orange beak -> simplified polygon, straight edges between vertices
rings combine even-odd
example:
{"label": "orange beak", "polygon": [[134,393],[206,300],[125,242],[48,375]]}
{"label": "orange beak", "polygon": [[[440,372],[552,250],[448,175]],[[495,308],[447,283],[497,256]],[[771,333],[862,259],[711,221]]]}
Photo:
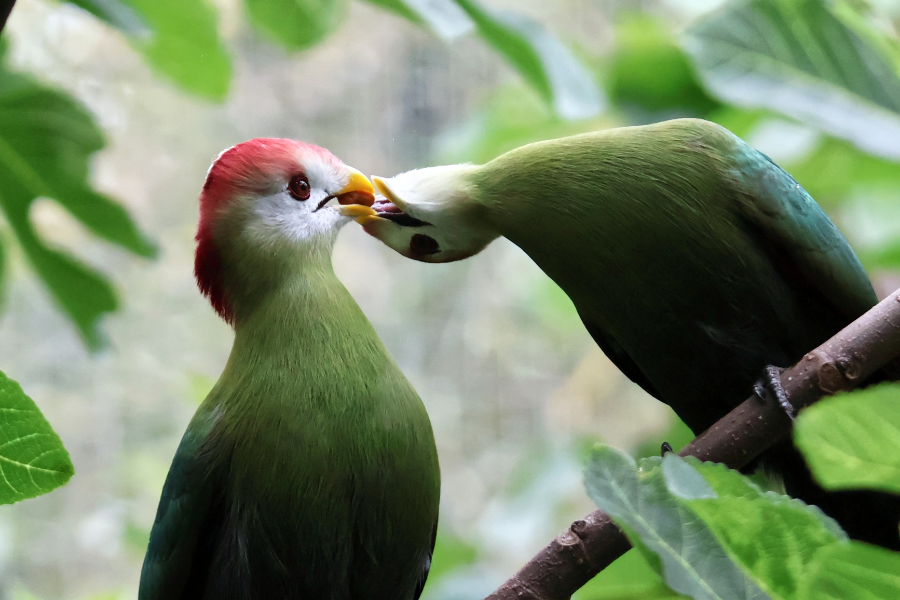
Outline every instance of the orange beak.
{"label": "orange beak", "polygon": [[358,170],[348,167],[351,174],[347,185],[336,194],[338,201],[341,206],[338,210],[341,215],[357,219],[374,215],[376,211],[370,207],[374,204],[374,189],[370,181]]}

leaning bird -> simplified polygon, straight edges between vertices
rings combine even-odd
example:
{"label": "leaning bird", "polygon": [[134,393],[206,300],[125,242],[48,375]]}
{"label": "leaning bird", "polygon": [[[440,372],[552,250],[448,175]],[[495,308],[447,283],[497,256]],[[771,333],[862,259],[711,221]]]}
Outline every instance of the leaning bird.
{"label": "leaning bird", "polygon": [[323,148],[287,139],[255,139],[225,150],[210,167],[201,195],[195,266],[197,282],[220,316],[234,327],[234,345],[222,375],[187,427],[166,479],[141,574],[139,600],[415,600],[420,594],[430,567],[438,516],[439,468],[431,425],[422,402],[388,353],[369,322],[332,270],[331,253],[339,229],[354,218],[372,213],[373,190],[368,180]]}
{"label": "leaning bird", "polygon": [[[621,371],[650,394],[668,404],[695,433],[702,432],[751,394],[764,372],[773,380],[771,366],[787,367],[873,306],[877,300],[866,274],[845,239],[811,197],[789,174],[724,128],[702,120],[680,119],[647,126],[620,128],[530,144],[511,151],[483,165],[466,164],[427,168],[373,181],[387,199],[375,203],[377,215],[360,218],[366,231],[407,257],[426,262],[446,262],[474,255],[500,235],[523,249],[569,296],[593,339]],[[852,537],[898,549],[899,500],[893,496],[865,492],[827,493],[815,484],[791,441],[784,441],[762,457],[763,465],[781,475],[787,492],[821,508],[839,522]]]}

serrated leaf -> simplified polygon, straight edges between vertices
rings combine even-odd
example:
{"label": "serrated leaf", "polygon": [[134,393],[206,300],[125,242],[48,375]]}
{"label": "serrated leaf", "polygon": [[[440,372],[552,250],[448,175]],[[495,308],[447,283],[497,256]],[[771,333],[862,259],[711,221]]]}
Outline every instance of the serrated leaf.
{"label": "serrated leaf", "polygon": [[795,422],[794,441],[803,454],[818,482],[828,489],[842,489],[865,488],[900,493],[900,384],[884,384],[828,398],[802,411]]}
{"label": "serrated leaf", "polygon": [[811,600],[888,600],[897,597],[900,589],[900,553],[890,551],[858,542],[850,542],[825,548],[815,555],[807,593],[801,597]]}
{"label": "serrated leaf", "polygon": [[345,16],[348,0],[244,0],[245,6],[252,25],[266,37],[290,50],[300,50],[308,48],[318,43],[335,30]]}
{"label": "serrated leaf", "polygon": [[[695,459],[684,459],[669,453],[662,461],[668,489],[677,493],[712,532],[729,556],[736,562],[773,598],[795,599],[808,572],[811,559],[821,548],[847,539],[836,523],[817,509],[785,495],[762,491],[739,473],[718,464],[701,462]],[[712,499],[695,481],[700,476],[716,497]],[[689,487],[702,492],[688,495],[680,493]]]}
{"label": "serrated leaf", "polygon": [[18,384],[0,371],[0,504],[8,504],[47,493],[65,484],[75,473],[68,453],[60,440],[31,398],[26,395]]}
{"label": "serrated leaf", "polygon": [[391,11],[415,23],[427,25],[436,35],[446,40],[452,40],[468,33],[475,27],[473,22],[454,0],[363,0],[369,3]]}
{"label": "serrated leaf", "polygon": [[666,582],[672,589],[696,599],[764,599],[768,596],[732,562],[706,525],[695,517],[691,510],[668,491],[658,458],[643,459],[640,473],[634,461],[625,454],[605,446],[597,446],[593,452],[586,469],[585,484],[590,498],[627,530],[632,541],[637,541],[658,556]]}
{"label": "serrated leaf", "polygon": [[707,87],[720,98],[740,106],[769,108],[852,142],[864,150],[885,157],[900,158],[900,78],[891,60],[869,45],[830,11],[827,4],[818,0],[746,0],[728,4],[721,10],[697,22],[688,29],[683,43]]}
{"label": "serrated leaf", "polygon": [[90,115],[70,97],[41,85],[28,77],[0,67],[0,206],[27,258],[59,304],[75,323],[88,346],[95,349],[102,344],[96,325],[101,315],[116,308],[115,295],[105,279],[70,256],[45,246],[37,236],[29,220],[29,211],[33,200],[43,197],[55,200],[97,235],[142,256],[154,256],[154,246],[143,236],[121,206],[90,188],[88,181],[90,155],[104,145],[103,137]]}
{"label": "serrated leaf", "polygon": [[170,79],[183,89],[212,100],[222,100],[227,94],[231,77],[231,65],[229,56],[218,35],[216,12],[207,0],[68,0],[122,31],[133,47],[144,55],[148,63],[162,75]]}
{"label": "serrated leaf", "polygon": [[509,11],[497,11],[481,6],[473,0],[455,0],[475,24],[481,37],[498,51],[545,100],[552,105],[556,114],[565,119],[573,120],[588,118],[599,113],[602,108],[602,99],[592,74],[560,41],[549,33],[543,26],[521,14]]}

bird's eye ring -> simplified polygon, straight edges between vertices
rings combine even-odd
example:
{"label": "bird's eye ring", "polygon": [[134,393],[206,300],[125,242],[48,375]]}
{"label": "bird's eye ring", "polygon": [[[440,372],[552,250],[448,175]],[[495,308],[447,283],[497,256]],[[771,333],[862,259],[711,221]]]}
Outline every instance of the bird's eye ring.
{"label": "bird's eye ring", "polygon": [[294,199],[301,201],[309,200],[311,188],[307,179],[304,175],[295,175],[290,181],[288,185],[288,191]]}

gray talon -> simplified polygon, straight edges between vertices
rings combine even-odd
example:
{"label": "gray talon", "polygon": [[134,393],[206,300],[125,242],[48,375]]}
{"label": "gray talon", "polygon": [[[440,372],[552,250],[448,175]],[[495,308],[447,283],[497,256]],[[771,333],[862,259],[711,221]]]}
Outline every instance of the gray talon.
{"label": "gray talon", "polygon": [[769,401],[772,395],[792,421],[795,418],[794,409],[788,399],[780,380],[781,369],[773,365],[770,365],[765,368],[762,378],[754,384],[754,390],[757,395],[765,401]]}

